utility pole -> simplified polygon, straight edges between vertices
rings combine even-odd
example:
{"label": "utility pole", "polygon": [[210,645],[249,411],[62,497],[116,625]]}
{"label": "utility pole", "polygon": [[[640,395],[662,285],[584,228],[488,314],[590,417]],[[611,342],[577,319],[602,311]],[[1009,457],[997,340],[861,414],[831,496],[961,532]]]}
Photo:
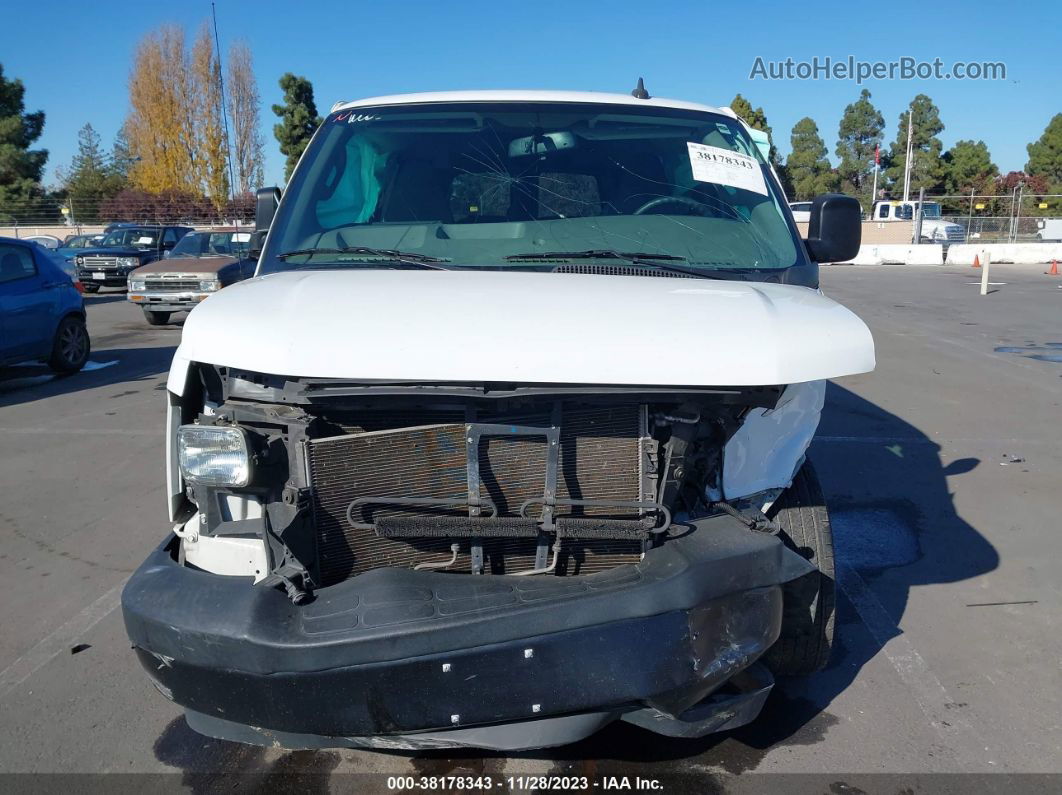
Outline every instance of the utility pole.
{"label": "utility pole", "polygon": [[912,150],[913,110],[909,110],[908,127],[908,132],[906,148],[903,199],[904,203],[908,202],[910,186]]}
{"label": "utility pole", "polygon": [[870,212],[873,213],[874,202],[877,200],[877,187],[880,158],[880,146],[876,144],[875,151],[874,174],[872,191],[870,201]]}

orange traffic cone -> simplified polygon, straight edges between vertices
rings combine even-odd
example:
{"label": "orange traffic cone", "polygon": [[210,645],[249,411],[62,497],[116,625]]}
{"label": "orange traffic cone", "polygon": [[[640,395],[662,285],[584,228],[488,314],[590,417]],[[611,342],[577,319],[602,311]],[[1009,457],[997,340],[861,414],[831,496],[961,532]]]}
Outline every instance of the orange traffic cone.
{"label": "orange traffic cone", "polygon": [[1053,260],[1051,268],[1048,272],[1044,272],[1048,275],[1057,276],[1061,275],[1058,268],[1058,264],[1057,260]]}
{"label": "orange traffic cone", "polygon": [[974,260],[972,266],[974,268],[980,268],[981,266],[978,255],[975,254]]}

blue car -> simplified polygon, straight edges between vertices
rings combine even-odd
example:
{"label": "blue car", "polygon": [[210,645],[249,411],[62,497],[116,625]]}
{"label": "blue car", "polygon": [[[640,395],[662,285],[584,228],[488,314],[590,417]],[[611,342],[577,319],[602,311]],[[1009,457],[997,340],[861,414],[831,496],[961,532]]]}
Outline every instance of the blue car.
{"label": "blue car", "polygon": [[71,279],[54,259],[34,244],[12,238],[0,237],[0,366],[45,360],[51,368],[62,375],[81,370],[89,356],[90,346],[83,298]]}

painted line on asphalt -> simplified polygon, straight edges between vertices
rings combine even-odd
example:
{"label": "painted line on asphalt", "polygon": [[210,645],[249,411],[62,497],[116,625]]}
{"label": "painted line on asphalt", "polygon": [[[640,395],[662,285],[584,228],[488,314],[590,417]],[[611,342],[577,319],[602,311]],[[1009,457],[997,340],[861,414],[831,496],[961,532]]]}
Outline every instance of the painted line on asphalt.
{"label": "painted line on asphalt", "polygon": [[949,708],[955,701],[879,600],[856,570],[840,563],[837,567],[837,583],[903,682],[911,691],[919,707],[946,747],[953,752],[957,772],[966,772],[983,769],[986,763],[991,770],[996,764],[989,747],[980,733],[955,710]]}
{"label": "painted line on asphalt", "polygon": [[11,692],[59,654],[68,653],[76,641],[119,606],[122,588],[126,585],[124,580],[44,638],[0,673],[0,698],[4,698]]}

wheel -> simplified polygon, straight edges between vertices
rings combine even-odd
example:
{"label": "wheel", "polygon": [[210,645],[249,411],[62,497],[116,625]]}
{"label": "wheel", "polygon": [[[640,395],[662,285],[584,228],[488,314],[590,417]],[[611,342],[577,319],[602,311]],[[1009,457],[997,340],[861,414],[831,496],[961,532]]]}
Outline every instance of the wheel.
{"label": "wheel", "polygon": [[155,326],[166,324],[169,320],[171,312],[162,312],[145,309],[143,311],[146,319],[149,324]]}
{"label": "wheel", "polygon": [[767,513],[782,529],[781,536],[784,543],[814,564],[819,569],[783,585],[783,612],[781,634],[763,659],[774,673],[780,675],[807,675],[823,669],[828,664],[834,636],[835,578],[833,539],[829,515],[817,476],[810,462],[806,461],[791,484]]}
{"label": "wheel", "polygon": [[86,293],[96,293],[100,291],[100,286],[96,284],[82,282],[82,287]]}
{"label": "wheel", "polygon": [[90,340],[84,320],[77,316],[67,316],[60,323],[56,333],[49,365],[56,372],[62,374],[70,374],[81,370],[88,359],[90,352]]}

